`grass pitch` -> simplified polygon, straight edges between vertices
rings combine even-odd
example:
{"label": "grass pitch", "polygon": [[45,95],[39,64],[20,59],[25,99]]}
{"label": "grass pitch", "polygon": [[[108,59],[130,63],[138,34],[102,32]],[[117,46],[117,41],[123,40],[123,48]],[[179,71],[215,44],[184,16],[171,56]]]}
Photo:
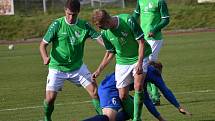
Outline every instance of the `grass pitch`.
{"label": "grass pitch", "polygon": [[[164,45],[160,54],[160,59],[163,63],[164,67],[163,74],[166,83],[170,88],[184,107],[185,107],[194,114],[191,118],[178,113],[179,112],[162,97],[161,98],[161,105],[157,108],[168,121],[215,121],[215,80],[214,82],[215,76],[215,49],[214,51],[215,43],[215,36],[213,32],[203,33],[195,33],[175,35],[165,35]],[[10,51],[8,49],[8,45],[0,45],[0,121],[38,121],[42,120],[43,114],[43,108],[42,108],[47,71],[47,67],[43,65],[39,53],[39,43],[34,43],[30,44],[16,44],[14,50]],[[81,88],[79,88],[66,82],[63,89],[63,92],[59,93],[58,97],[56,101],[55,110],[53,114],[53,121],[79,121],[90,116],[95,115],[95,112],[92,106],[88,94]],[[105,51],[104,48],[100,47],[94,42],[87,42],[85,52],[84,60],[90,70],[94,71],[103,57]],[[143,117],[144,121],[152,121],[157,120],[143,108]],[[100,77],[100,81],[104,75],[114,70],[114,60],[111,64]]]}

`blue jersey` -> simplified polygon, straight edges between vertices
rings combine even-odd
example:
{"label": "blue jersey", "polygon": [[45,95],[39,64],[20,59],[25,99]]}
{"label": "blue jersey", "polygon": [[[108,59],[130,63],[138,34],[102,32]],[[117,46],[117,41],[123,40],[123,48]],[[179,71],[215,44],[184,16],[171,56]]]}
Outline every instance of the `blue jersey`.
{"label": "blue jersey", "polygon": [[100,107],[103,108],[111,108],[116,110],[117,112],[121,107],[119,95],[118,89],[116,88],[115,73],[113,73],[107,76],[106,77],[101,83],[98,89],[98,93],[100,100]]}
{"label": "blue jersey", "polygon": [[[111,108],[116,110],[117,112],[121,107],[119,95],[118,89],[116,88],[115,73],[112,73],[103,80],[100,85],[98,91],[99,96],[100,100],[100,104],[101,108]],[[149,81],[155,84],[160,90],[163,94],[166,99],[177,108],[179,107],[179,104],[175,97],[171,91],[165,84],[162,77],[160,72],[155,68],[153,66],[149,65],[145,80],[145,82],[149,82]],[[156,109],[149,97],[146,89],[145,88],[144,97],[144,103],[149,111],[156,117],[157,117],[160,115],[158,111]]]}
{"label": "blue jersey", "polygon": [[161,74],[158,69],[157,69],[151,65],[150,66],[149,64],[148,69],[145,79],[146,82],[150,81],[154,81],[162,79],[163,81]]}

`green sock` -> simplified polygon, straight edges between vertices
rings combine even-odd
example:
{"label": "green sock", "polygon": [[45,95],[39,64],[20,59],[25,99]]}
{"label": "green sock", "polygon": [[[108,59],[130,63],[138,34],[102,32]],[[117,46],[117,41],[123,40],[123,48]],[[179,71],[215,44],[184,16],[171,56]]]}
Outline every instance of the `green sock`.
{"label": "green sock", "polygon": [[127,98],[123,100],[122,99],[122,104],[125,111],[129,116],[132,120],[133,119],[134,105],[133,98],[131,96],[127,96],[129,97]]}
{"label": "green sock", "polygon": [[147,85],[147,90],[150,95],[150,97],[153,102],[154,103],[155,103],[160,100],[160,94],[157,87],[152,83],[148,82]]}
{"label": "green sock", "polygon": [[44,102],[44,107],[45,119],[43,120],[48,121],[52,121],[51,118],[52,113],[54,109],[54,105],[48,105],[48,103],[45,99]]}
{"label": "green sock", "polygon": [[102,115],[102,110],[100,106],[100,103],[98,99],[92,99],[93,106],[94,106],[97,113],[97,114]]}
{"label": "green sock", "polygon": [[141,117],[143,104],[144,92],[145,91],[135,91],[134,98],[134,116],[133,121],[141,121]]}

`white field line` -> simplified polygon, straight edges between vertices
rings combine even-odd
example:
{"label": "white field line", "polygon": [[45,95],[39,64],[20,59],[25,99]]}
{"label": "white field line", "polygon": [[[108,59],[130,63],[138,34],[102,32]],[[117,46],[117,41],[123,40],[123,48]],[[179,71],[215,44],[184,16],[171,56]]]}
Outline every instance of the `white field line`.
{"label": "white field line", "polygon": [[[30,106],[28,107],[15,108],[5,109],[1,109],[0,112],[9,111],[13,111],[27,109],[32,109],[41,108],[44,106]],[[64,104],[55,104],[55,106],[60,106],[69,104],[74,105],[79,104],[88,103],[92,101],[82,101],[80,102],[75,102]]]}
{"label": "white field line", "polygon": [[[28,109],[32,109],[41,108],[44,106],[30,106],[28,107],[15,108],[1,109],[0,108],[0,112],[11,111],[21,110]],[[173,94],[189,94],[198,93],[202,93],[215,92],[215,90],[201,90],[197,91],[185,92],[177,92]],[[72,103],[62,104],[55,104],[55,106],[59,106],[71,104],[69,105],[83,104],[92,102],[89,100],[87,101],[73,102]]]}

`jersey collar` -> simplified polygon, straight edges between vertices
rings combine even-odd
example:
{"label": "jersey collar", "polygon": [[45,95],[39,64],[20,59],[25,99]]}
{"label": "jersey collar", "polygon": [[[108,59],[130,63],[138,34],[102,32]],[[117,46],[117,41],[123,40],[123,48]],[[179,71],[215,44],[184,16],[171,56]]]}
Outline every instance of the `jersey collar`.
{"label": "jersey collar", "polygon": [[70,24],[67,20],[65,16],[64,18],[65,22],[69,25],[76,25],[78,22],[78,17],[76,20],[74,24]]}

